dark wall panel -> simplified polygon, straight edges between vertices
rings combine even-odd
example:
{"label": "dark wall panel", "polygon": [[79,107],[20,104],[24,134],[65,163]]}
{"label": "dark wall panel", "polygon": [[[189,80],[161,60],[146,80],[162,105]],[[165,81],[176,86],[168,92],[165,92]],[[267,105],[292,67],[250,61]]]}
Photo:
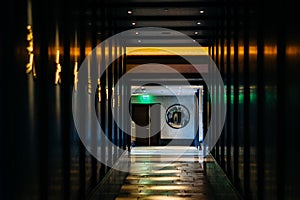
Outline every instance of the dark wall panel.
{"label": "dark wall panel", "polygon": [[[224,129],[225,142],[216,148],[225,148],[225,164],[219,163],[237,189],[245,199],[296,199],[300,196],[298,191],[299,167],[299,161],[297,154],[297,143],[299,139],[297,122],[299,110],[299,105],[295,102],[299,102],[299,80],[297,76],[299,72],[299,49],[300,45],[298,37],[299,31],[295,8],[291,3],[283,1],[250,1],[244,0],[241,4],[228,6],[225,30],[224,64],[225,68],[223,76],[227,91],[227,118]],[[213,150],[213,154],[218,162],[219,155],[221,151]],[[216,58],[221,55],[214,55],[214,61],[219,62]],[[216,35],[221,39],[223,35]],[[218,54],[223,53],[217,50]]]}

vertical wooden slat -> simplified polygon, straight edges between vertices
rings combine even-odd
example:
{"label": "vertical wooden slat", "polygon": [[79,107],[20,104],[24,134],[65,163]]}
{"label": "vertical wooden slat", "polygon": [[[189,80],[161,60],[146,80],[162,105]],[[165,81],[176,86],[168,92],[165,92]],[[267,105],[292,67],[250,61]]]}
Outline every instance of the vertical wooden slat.
{"label": "vertical wooden slat", "polygon": [[[224,81],[225,76],[225,72],[224,66],[225,68],[224,58],[224,54],[225,46],[224,48],[225,42],[224,27],[225,23],[221,23],[222,27],[221,26],[220,41],[221,48],[220,51],[220,72],[221,76],[223,79]],[[224,128],[223,127],[221,137],[220,139],[221,153],[220,158],[221,160],[220,164],[224,171],[225,169],[225,125]],[[221,90],[220,95],[221,93],[221,106],[222,106],[224,105],[225,97],[224,91],[223,93]],[[222,111],[223,112],[224,112],[223,108],[221,107]],[[221,10],[223,16],[223,9],[222,11]]]}
{"label": "vertical wooden slat", "polygon": [[35,19],[37,27],[37,36],[39,34],[40,60],[37,72],[39,77],[37,80],[39,95],[39,131],[39,186],[40,198],[46,200],[48,199],[48,184],[49,180],[48,157],[48,136],[49,132],[48,123],[48,90],[50,82],[49,78],[50,76],[48,62],[48,56],[49,34],[49,23],[51,22],[49,19],[49,12],[51,8],[48,1],[38,2],[39,1],[34,1],[35,6],[34,7],[36,14],[37,14]]}
{"label": "vertical wooden slat", "polygon": [[281,17],[286,16],[287,12],[286,7],[286,1],[282,0],[278,4],[277,10],[281,12],[283,15],[278,17],[278,24],[279,22],[277,37],[277,81],[278,79],[277,88],[277,114],[278,122],[277,129],[277,134],[276,136],[277,140],[276,149],[277,147],[276,155],[277,153],[276,162],[276,181],[277,179],[276,188],[277,190],[276,195],[278,199],[285,199],[285,188],[286,184],[285,177],[287,168],[285,167],[286,163],[286,151],[283,151],[287,148],[285,138],[286,126],[285,120],[286,112],[286,96],[287,98],[286,89],[287,86],[286,81],[286,73],[287,75],[286,69],[286,30],[287,32],[286,25],[286,20],[285,22],[286,17]]}
{"label": "vertical wooden slat", "polygon": [[226,144],[227,148],[226,151],[227,159],[226,157],[227,162],[226,166],[227,170],[227,174],[230,179],[232,178],[232,173],[231,162],[232,164],[231,156],[232,148],[231,150],[232,143],[231,145],[232,139],[231,135],[232,130],[231,121],[231,93],[231,13],[230,0],[227,1],[226,16],[226,53],[227,51],[226,60],[226,73],[227,71],[226,80],[226,90],[227,88],[226,95],[227,106],[226,129]]}
{"label": "vertical wooden slat", "polygon": [[[218,84],[215,84],[214,87],[214,104],[216,115],[216,123],[219,123],[219,88]],[[215,61],[217,69],[213,69],[215,70],[219,69],[219,48],[219,24],[217,21],[217,26],[215,42],[215,49],[214,53],[215,57]],[[220,141],[218,140],[216,144],[216,150],[215,155],[216,153],[216,159],[219,164],[220,162],[220,151],[219,153],[220,147]],[[218,126],[219,128],[219,124],[216,124],[214,130],[215,133],[213,134],[217,135],[219,133],[216,133],[217,129]],[[212,74],[213,82],[216,82],[215,75],[215,73]]]}
{"label": "vertical wooden slat", "polygon": [[[122,107],[123,99],[123,87],[121,83],[119,86],[119,95],[120,105],[119,105],[121,109],[120,110],[119,115],[118,115],[120,123],[119,140],[119,147],[122,148],[123,148],[124,133],[123,128],[123,105]],[[121,55],[124,53],[124,49],[122,45],[123,44],[118,44],[120,45],[120,49],[119,49],[121,57],[120,56],[119,71],[119,78],[121,78],[124,72],[124,55]]]}
{"label": "vertical wooden slat", "polygon": [[[86,149],[82,142],[80,142],[79,149],[79,180],[80,184],[79,193],[79,197],[80,199],[84,199],[85,198],[86,184],[86,162],[85,164],[86,156]],[[84,61],[85,57],[86,37],[86,33],[85,16],[85,4],[83,0],[80,0],[79,6],[80,4],[80,10],[79,10],[81,18],[80,16],[79,26],[80,28],[79,34],[80,50],[80,63],[82,63]]]}
{"label": "vertical wooden slat", "polygon": [[258,109],[257,116],[257,172],[257,192],[258,190],[257,197],[259,199],[264,199],[264,172],[265,154],[265,150],[264,131],[263,133],[264,127],[264,105],[265,101],[264,78],[264,5],[264,0],[257,2],[258,4],[257,26],[257,71],[257,111]]}
{"label": "vertical wooden slat", "polygon": [[62,123],[63,143],[62,141],[63,147],[63,177],[64,199],[70,199],[70,189],[71,185],[70,180],[70,167],[71,169],[70,162],[71,162],[70,155],[70,136],[71,130],[70,126],[71,122],[71,92],[70,88],[71,84],[71,76],[72,72],[70,62],[70,37],[71,33],[70,30],[71,28],[69,23],[70,19],[69,1],[64,1],[63,8],[63,39],[64,63],[61,74],[62,82],[61,84],[62,98],[61,102],[62,106],[62,117],[63,121]]}
{"label": "vertical wooden slat", "polygon": [[[93,1],[92,4],[93,5],[92,8],[92,34],[91,38],[92,42],[92,48],[94,52],[97,51],[93,49],[97,46],[97,11],[95,3],[95,1]],[[94,156],[90,155],[91,161],[91,187],[95,187],[97,183],[97,160]],[[92,133],[92,148],[94,148],[97,146],[97,135],[94,133]],[[96,63],[95,63],[91,65],[91,70],[92,72],[96,70],[95,69]],[[97,54],[92,54],[93,58],[92,56],[91,60],[97,60]],[[89,115],[93,115],[94,110],[91,110],[91,114],[90,112]],[[96,88],[92,88],[93,92],[95,91],[97,92]],[[95,149],[93,150],[96,151]],[[93,96],[92,98],[94,98]],[[93,125],[94,127],[94,124]]]}
{"label": "vertical wooden slat", "polygon": [[239,187],[239,115],[238,117],[239,111],[239,70],[238,55],[239,51],[238,47],[239,31],[239,25],[238,27],[239,22],[238,9],[237,0],[235,0],[234,3],[234,11],[233,15],[234,19],[233,39],[234,47],[234,57],[233,64],[234,68],[233,77],[234,91],[233,112],[233,118],[234,116],[233,123],[233,130],[234,156],[234,183],[236,187]]}
{"label": "vertical wooden slat", "polygon": [[[103,72],[101,77],[99,77],[100,79],[100,94],[101,98],[100,107],[100,122],[101,128],[105,136],[106,128],[106,117],[105,113],[106,107],[106,77],[105,72],[103,68],[104,67],[103,65],[105,62],[105,49],[103,48],[101,48],[101,67],[100,71]],[[105,27],[106,17],[106,10],[103,6],[101,9],[101,42],[103,42],[106,38],[106,31]],[[105,166],[102,162],[100,166],[99,178],[100,180],[104,177],[105,173]],[[104,155],[105,157],[105,148],[101,148],[101,160],[105,160]],[[105,143],[104,138],[101,138],[101,147],[105,147]]]}
{"label": "vertical wooden slat", "polygon": [[[111,105],[112,96],[113,78],[112,63],[108,66],[107,71],[107,86],[108,92],[107,97],[108,95],[107,106],[107,130],[108,138],[111,142],[112,141],[113,131],[112,132],[113,125]],[[112,31],[112,10],[110,9],[108,9],[107,17],[108,29],[108,37],[111,37],[113,32]],[[111,40],[109,43],[108,53],[109,57],[108,59],[111,61],[112,60],[112,56],[113,44]],[[110,148],[108,148],[108,155],[109,163],[113,162],[112,161],[112,149]]]}
{"label": "vertical wooden slat", "polygon": [[250,199],[250,132],[249,117],[250,95],[250,88],[249,75],[250,77],[249,70],[249,13],[248,0],[245,0],[244,11],[244,34],[243,32],[244,40],[244,77],[243,75],[244,83],[244,158],[243,156],[244,162],[244,195],[245,199]]}

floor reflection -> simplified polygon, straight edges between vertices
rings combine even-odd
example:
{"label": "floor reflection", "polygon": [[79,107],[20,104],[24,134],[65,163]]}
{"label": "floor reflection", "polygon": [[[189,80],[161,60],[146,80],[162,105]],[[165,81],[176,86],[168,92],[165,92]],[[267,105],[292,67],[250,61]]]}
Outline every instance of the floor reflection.
{"label": "floor reflection", "polygon": [[118,200],[127,199],[205,199],[211,199],[212,195],[211,189],[207,182],[204,174],[203,159],[200,151],[193,147],[187,147],[172,146],[168,147],[134,147],[129,154],[125,154],[120,158],[120,162],[130,159],[129,173],[124,174],[120,176],[120,172],[116,171],[114,173],[118,174],[117,178],[113,176],[108,180],[114,180],[106,184],[108,189],[103,189],[104,187],[95,195],[93,199],[114,199]]}

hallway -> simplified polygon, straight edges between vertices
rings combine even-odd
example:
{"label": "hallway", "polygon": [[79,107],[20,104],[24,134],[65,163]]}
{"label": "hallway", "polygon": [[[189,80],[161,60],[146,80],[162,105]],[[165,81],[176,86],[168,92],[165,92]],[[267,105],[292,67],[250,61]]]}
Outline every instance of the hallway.
{"label": "hallway", "polygon": [[299,124],[300,104],[300,32],[299,7],[296,0],[42,0],[4,0],[1,7],[0,74],[0,200],[43,200],[154,199],[287,200],[300,199],[300,159],[299,154],[300,128]]}

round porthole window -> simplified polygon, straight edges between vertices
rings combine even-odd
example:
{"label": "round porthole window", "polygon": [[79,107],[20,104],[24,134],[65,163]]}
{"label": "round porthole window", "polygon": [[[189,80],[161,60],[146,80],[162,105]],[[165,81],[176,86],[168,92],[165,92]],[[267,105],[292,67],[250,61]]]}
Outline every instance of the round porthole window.
{"label": "round porthole window", "polygon": [[165,114],[167,124],[171,127],[177,129],[179,129],[185,127],[188,123],[190,119],[190,114],[188,110],[185,106],[179,104],[175,104],[171,106],[166,110],[166,116]]}

